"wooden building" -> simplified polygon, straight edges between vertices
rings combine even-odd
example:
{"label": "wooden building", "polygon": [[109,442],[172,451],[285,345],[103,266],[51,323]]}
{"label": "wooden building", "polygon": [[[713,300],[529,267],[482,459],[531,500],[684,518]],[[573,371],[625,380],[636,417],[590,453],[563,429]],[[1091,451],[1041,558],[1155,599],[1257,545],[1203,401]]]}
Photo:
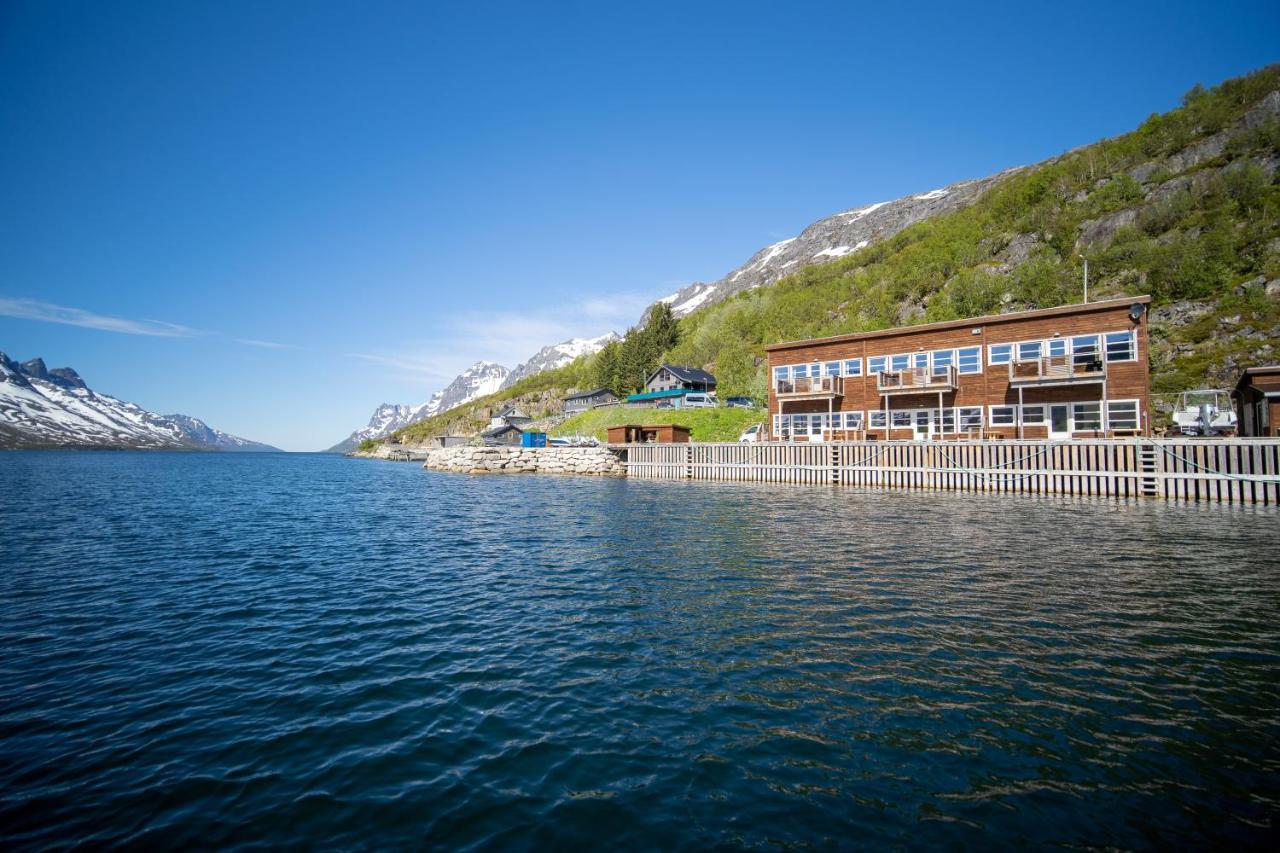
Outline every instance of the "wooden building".
{"label": "wooden building", "polygon": [[715,376],[700,368],[663,364],[645,380],[645,393],[652,393],[679,390],[711,393],[715,391],[717,382]]}
{"label": "wooden building", "polygon": [[570,415],[576,414],[605,405],[612,405],[618,403],[619,397],[607,388],[600,388],[578,393],[565,398],[564,413]]}
{"label": "wooden building", "polygon": [[532,422],[533,418],[514,405],[510,405],[491,415],[489,429],[496,429],[506,424],[522,427]]}
{"label": "wooden building", "polygon": [[608,428],[607,435],[609,444],[623,444],[688,443],[690,439],[690,430],[686,427],[669,424],[663,425],[621,425]]}
{"label": "wooden building", "polygon": [[770,373],[770,437],[774,440],[1008,438],[1082,438],[1150,434],[1147,311],[1150,298],[1143,296],[776,344],[767,347]]}
{"label": "wooden building", "polygon": [[488,446],[509,445],[513,446],[521,444],[523,431],[520,427],[513,424],[504,422],[502,425],[488,429],[481,434],[484,444]]}
{"label": "wooden building", "polygon": [[1280,365],[1247,368],[1232,393],[1236,410],[1238,434],[1243,437],[1280,437]]}

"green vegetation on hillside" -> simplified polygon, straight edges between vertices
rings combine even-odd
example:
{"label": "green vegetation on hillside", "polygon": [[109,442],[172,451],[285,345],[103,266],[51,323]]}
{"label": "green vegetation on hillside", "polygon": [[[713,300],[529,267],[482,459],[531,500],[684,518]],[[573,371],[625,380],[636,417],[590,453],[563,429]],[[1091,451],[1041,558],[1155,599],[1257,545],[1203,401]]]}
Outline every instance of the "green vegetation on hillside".
{"label": "green vegetation on hillside", "polygon": [[629,424],[673,424],[690,428],[693,441],[737,441],[743,431],[753,424],[762,423],[766,416],[766,411],[735,408],[688,408],[670,409],[609,407],[588,411],[569,419],[552,431],[552,435],[589,435],[601,440],[605,440],[608,427]]}
{"label": "green vegetation on hillside", "polygon": [[[715,367],[721,395],[758,393],[766,380],[758,361],[766,343],[1080,302],[1083,255],[1090,260],[1091,298],[1150,293],[1156,309],[1183,300],[1209,300],[1209,312],[1196,328],[1158,328],[1152,367],[1156,390],[1173,391],[1205,383],[1206,370],[1248,357],[1260,347],[1258,339],[1212,335],[1214,331],[1275,330],[1280,318],[1280,302],[1256,286],[1234,292],[1242,282],[1280,277],[1280,189],[1262,165],[1274,167],[1280,148],[1280,127],[1274,114],[1250,128],[1232,129],[1223,151],[1179,171],[1175,153],[1239,122],[1246,111],[1280,86],[1280,65],[1209,90],[1198,88],[1187,94],[1183,108],[1149,119],[1135,132],[1078,149],[1047,163],[1012,174],[968,208],[919,223],[888,240],[831,263],[807,267],[775,285],[743,293],[682,319],[680,343],[667,355],[670,361]],[[1112,233],[1077,247],[1082,224],[1126,211]],[[1128,172],[1146,164],[1151,171],[1141,184]]]}
{"label": "green vegetation on hillside", "polygon": [[504,400],[544,400],[546,395],[599,386],[632,391],[643,367],[663,361],[707,368],[717,374],[719,396],[765,397],[764,347],[768,343],[1080,302],[1083,257],[1089,260],[1091,298],[1149,293],[1153,298],[1151,366],[1154,391],[1166,393],[1231,383],[1241,367],[1280,360],[1280,145],[1280,121],[1275,110],[1255,109],[1265,98],[1280,99],[1280,64],[1208,89],[1196,86],[1174,112],[1150,116],[1135,131],[1074,150],[1042,164],[1012,172],[969,207],[919,223],[882,242],[829,263],[805,267],[777,284],[741,293],[646,335],[652,317],[623,342],[565,367],[530,377],[512,388],[402,430],[398,435],[412,440],[483,422],[478,413]]}

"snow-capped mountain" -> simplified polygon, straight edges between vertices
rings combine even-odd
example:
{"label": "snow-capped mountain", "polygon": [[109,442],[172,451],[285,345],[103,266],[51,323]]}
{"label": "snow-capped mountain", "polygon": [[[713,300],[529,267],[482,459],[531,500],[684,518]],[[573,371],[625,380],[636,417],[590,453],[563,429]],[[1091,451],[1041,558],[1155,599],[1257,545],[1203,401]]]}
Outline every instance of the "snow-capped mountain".
{"label": "snow-capped mountain", "polygon": [[959,182],[948,186],[886,202],[879,202],[832,215],[809,225],[797,236],[774,243],[759,250],[744,264],[716,282],[695,282],[660,300],[671,305],[675,317],[683,317],[702,307],[722,300],[741,291],[773,283],[807,265],[833,261],[892,236],[917,222],[967,206],[993,185],[1020,169],[1014,168],[986,178]]}
{"label": "snow-capped mountain", "polygon": [[276,451],[274,447],[240,438],[212,428],[198,419],[184,415],[158,415],[135,404],[92,391],[72,368],[47,369],[42,359],[36,358],[19,364],[0,352],[0,449],[45,447],[166,449],[248,451]]}
{"label": "snow-capped mountain", "polygon": [[612,341],[620,340],[619,336],[611,331],[594,338],[577,338],[544,347],[528,360],[511,371],[503,382],[501,388],[510,387],[520,380],[543,371],[563,366],[582,356],[595,353]]}
{"label": "snow-capped mountain", "polygon": [[364,440],[381,438],[405,426],[446,411],[480,397],[497,392],[510,372],[506,367],[492,362],[479,361],[460,374],[444,389],[435,393],[425,402],[416,406],[384,403],[375,410],[367,426],[357,430],[341,442],[330,448],[328,452],[343,453],[352,450]]}

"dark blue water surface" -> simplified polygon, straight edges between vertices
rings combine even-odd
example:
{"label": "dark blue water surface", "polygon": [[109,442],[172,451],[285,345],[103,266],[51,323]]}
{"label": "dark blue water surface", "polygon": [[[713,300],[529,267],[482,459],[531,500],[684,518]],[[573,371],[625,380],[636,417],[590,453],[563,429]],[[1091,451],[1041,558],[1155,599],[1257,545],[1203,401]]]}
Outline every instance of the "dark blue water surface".
{"label": "dark blue water surface", "polygon": [[1115,844],[1124,847],[1274,843],[1280,796],[1280,515],[1274,509],[750,485],[437,474],[416,466],[318,456],[28,452],[0,454],[0,845],[30,847],[78,842],[172,846],[303,843],[323,847],[711,847]]}

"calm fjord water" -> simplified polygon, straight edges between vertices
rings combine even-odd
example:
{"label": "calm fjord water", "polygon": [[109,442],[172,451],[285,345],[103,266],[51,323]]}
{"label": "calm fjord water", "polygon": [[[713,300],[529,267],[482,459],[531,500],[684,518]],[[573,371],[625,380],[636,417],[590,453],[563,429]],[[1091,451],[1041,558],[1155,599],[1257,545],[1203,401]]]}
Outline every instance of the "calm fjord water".
{"label": "calm fjord water", "polygon": [[416,466],[317,456],[46,452],[0,454],[0,845],[41,846],[80,841],[176,846],[299,842],[331,847],[840,846],[964,843],[1167,845],[1273,841],[1280,796],[1280,515],[1272,509],[554,477],[474,477],[429,473]]}

